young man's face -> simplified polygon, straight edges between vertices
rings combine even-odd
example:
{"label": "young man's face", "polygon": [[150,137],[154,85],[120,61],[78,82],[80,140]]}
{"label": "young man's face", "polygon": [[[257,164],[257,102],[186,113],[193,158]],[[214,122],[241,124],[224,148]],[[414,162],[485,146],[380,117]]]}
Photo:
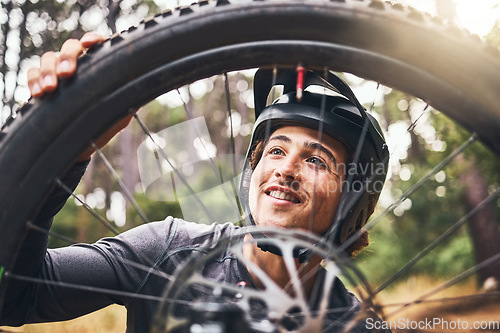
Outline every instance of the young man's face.
{"label": "young man's face", "polygon": [[312,231],[319,234],[326,232],[333,221],[341,195],[342,180],[344,176],[344,167],[346,163],[346,150],[340,142],[324,134],[319,138],[319,132],[309,128],[294,126],[288,126],[276,130],[270,137],[265,147],[261,158],[252,175],[249,193],[249,205],[256,224],[260,226],[271,226],[285,228],[298,228]]}

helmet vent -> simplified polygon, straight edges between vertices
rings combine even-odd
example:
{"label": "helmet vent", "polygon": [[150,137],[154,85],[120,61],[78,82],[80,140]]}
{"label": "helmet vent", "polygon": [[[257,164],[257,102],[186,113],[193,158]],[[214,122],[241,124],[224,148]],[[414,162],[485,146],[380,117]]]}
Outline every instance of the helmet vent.
{"label": "helmet vent", "polygon": [[266,101],[266,105],[269,105],[275,102],[275,100],[283,96],[284,92],[284,85],[281,85],[280,84],[272,86],[267,97]]}

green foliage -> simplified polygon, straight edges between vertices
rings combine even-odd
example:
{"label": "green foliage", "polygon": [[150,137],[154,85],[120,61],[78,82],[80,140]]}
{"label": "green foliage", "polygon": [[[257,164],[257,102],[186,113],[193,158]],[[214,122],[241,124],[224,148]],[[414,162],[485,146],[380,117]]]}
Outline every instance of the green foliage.
{"label": "green foliage", "polygon": [[[113,233],[82,207],[76,204],[75,200],[70,198],[60,212],[56,215],[51,231],[56,234],[63,235],[70,240],[60,239],[54,236],[50,236],[49,247],[53,248],[70,245],[76,242],[81,242],[90,243],[104,237],[113,236]],[[151,222],[163,220],[169,216],[178,217],[182,215],[180,207],[177,202],[168,202],[154,201],[147,198],[144,194],[139,193],[133,196],[147,217]],[[127,211],[127,215],[126,224],[122,227],[113,226],[120,231],[129,229],[144,223],[138,212],[129,204]],[[106,217],[106,209],[94,209],[101,217]]]}
{"label": "green foliage", "polygon": [[[169,202],[155,201],[148,199],[144,194],[140,193],[135,195],[135,199],[143,211],[150,222],[163,220],[169,216],[178,217],[182,216],[181,210],[178,202]],[[127,212],[127,226],[128,228],[139,225],[144,223],[144,222],[136,210],[130,207]]]}
{"label": "green foliage", "polygon": [[[383,282],[456,223],[467,213],[463,200],[464,188],[460,180],[460,174],[466,171],[470,164],[480,169],[487,182],[492,188],[496,188],[500,182],[500,160],[479,142],[475,142],[443,169],[438,178],[432,175],[428,181],[410,196],[409,200],[402,204],[406,209],[397,208],[386,216],[371,232],[371,246],[357,258],[360,268],[376,286]],[[411,132],[411,146],[408,150],[408,156],[398,162],[411,173],[410,179],[400,177],[399,173],[394,173],[390,178],[388,186],[394,200],[399,198],[455,149],[471,138],[472,135],[441,114],[433,111],[418,111],[410,116],[409,112],[414,103],[405,95],[392,90],[386,97],[384,106],[378,110],[383,118],[381,122],[394,123],[394,120],[406,122],[408,128],[431,125],[435,132],[435,140],[445,140],[444,151],[435,151],[431,143],[427,142],[416,129]],[[475,265],[474,248],[468,232],[468,225],[464,224],[430,253],[423,258],[399,279],[403,280],[409,276],[423,274],[436,278],[450,278]],[[402,99],[407,102],[398,105],[410,105],[406,111],[397,105]],[[429,113],[427,120],[415,120],[425,112]],[[500,210],[497,204],[496,213],[500,217]]]}
{"label": "green foliage", "polygon": [[[146,17],[162,11],[154,0],[126,1],[121,0],[113,1],[81,1],[71,0],[67,1],[49,0],[25,0],[23,1],[3,1],[0,10],[0,17],[7,19],[1,20],[0,39],[0,72],[1,84],[0,113],[0,123],[20,105],[27,100],[25,75],[27,67],[34,66],[39,56],[48,51],[58,51],[66,40],[70,38],[81,38],[86,31],[97,31],[105,35],[109,35],[132,25],[136,25]],[[23,94],[16,93],[19,87]]]}
{"label": "green foliage", "polygon": [[[187,120],[187,116],[182,105],[174,108],[170,108],[160,103],[156,100],[155,100],[147,104],[147,106],[139,111],[139,115],[145,123],[149,124],[149,130],[154,133],[158,132],[168,127],[182,122],[183,121]],[[143,134],[142,130],[141,130],[137,124],[132,123],[135,132]]]}
{"label": "green foliage", "polygon": [[498,47],[500,47],[500,20],[499,20],[492,29],[490,33],[486,36],[486,40],[492,44]]}
{"label": "green foliage", "polygon": [[[78,225],[76,219],[77,213],[79,209],[72,199],[68,201],[61,211],[55,216],[51,231],[56,234],[63,235],[71,239],[76,239],[78,230]],[[70,245],[71,242],[52,236],[49,239],[49,248],[55,248]]]}
{"label": "green foliage", "polygon": [[[445,168],[445,179],[438,181],[434,177],[411,196],[411,208],[390,213],[371,232],[372,246],[357,258],[362,270],[374,284],[380,283],[405,264],[449,228],[466,213],[463,203],[463,188],[458,180],[461,174],[473,161],[492,188],[497,188],[500,183],[500,160],[479,143],[474,143],[460,157]],[[100,28],[110,32],[116,29],[117,18],[140,13],[136,20],[159,10],[154,1],[111,1],[107,4],[84,1],[25,1],[15,5],[11,1],[2,10],[10,14],[13,10],[21,13],[22,24],[16,27],[2,26],[2,35],[11,28],[19,30],[18,42],[9,41],[19,47],[19,59],[23,60],[50,50],[58,50],[66,38],[79,38],[86,31]],[[412,143],[408,150],[408,157],[398,162],[411,169],[411,178],[403,181],[398,173],[391,175],[389,183],[389,194],[396,199],[406,191],[454,149],[470,138],[470,134],[440,114],[431,111],[428,122],[436,131],[436,139],[446,139],[446,146],[443,152],[434,151],[418,131],[410,131]],[[465,225],[437,248],[435,252],[427,256],[411,269],[408,274],[425,274],[435,277],[451,277],[474,264],[473,247]],[[211,124],[225,121],[229,112],[238,112],[244,125],[251,120],[252,114],[244,104],[240,93],[232,93],[229,107],[224,97],[225,87],[223,78],[212,81],[211,92],[200,98],[194,98],[190,93],[185,102],[195,118],[205,108],[213,111],[207,122]],[[113,234],[71,199],[56,217],[52,231],[78,241],[90,242]],[[382,125],[386,131],[389,124],[396,122],[405,123],[409,129],[412,125],[420,126],[418,115],[424,113],[421,103],[400,92],[393,90],[385,96],[385,105],[374,107],[380,116]],[[168,107],[154,100],[140,111],[139,115],[146,123],[151,124],[150,132],[156,132],[188,119],[184,106]],[[143,193],[134,193],[135,198],[150,221],[162,220],[168,216],[183,216],[179,203],[149,200]],[[107,207],[96,211],[106,217],[110,193],[119,189],[101,162],[96,161],[92,176],[92,183],[103,187],[108,197]],[[212,140],[226,152],[231,151],[230,142],[224,132],[227,127],[223,124],[221,132],[210,133]],[[143,223],[137,211],[128,204],[127,222],[123,229],[127,229]],[[93,26],[84,20],[85,12],[92,10],[102,13],[104,20],[99,25]],[[116,140],[104,149],[112,161],[117,160],[122,148]],[[220,201],[228,199],[222,194],[207,197],[209,209],[221,210]],[[248,135],[236,136],[236,154],[244,152],[248,141]],[[500,45],[500,27],[498,24],[486,38],[494,45]],[[146,137],[136,124],[130,127],[130,132],[135,142],[141,142]],[[231,92],[237,92],[235,82],[251,80],[239,74],[229,77]],[[203,188],[209,187],[206,183],[209,175],[200,173],[196,182]],[[69,245],[66,241],[51,237],[49,246],[54,247]],[[19,74],[19,68],[9,68],[2,66],[1,76],[5,79],[7,72]],[[0,46],[0,53],[4,54],[7,50],[6,38],[2,38],[4,45]],[[126,148],[133,152],[137,147],[132,145]],[[500,218],[500,210],[496,204],[496,215]],[[133,183],[131,189],[138,181],[130,177]],[[13,106],[13,95],[8,105]],[[417,110],[417,117],[410,113]]]}
{"label": "green foliage", "polygon": [[[89,243],[94,242],[103,237],[113,236],[113,233],[108,229],[99,221],[89,213],[82,207],[76,204],[75,200],[70,198],[60,212],[55,216],[53,226],[51,232],[65,237],[68,239],[61,239],[55,236],[51,236],[49,239],[49,247],[53,248],[71,245],[71,244],[80,242]],[[102,216],[105,216],[105,211],[102,209],[96,209],[96,212]]]}
{"label": "green foliage", "polygon": [[[475,141],[463,154],[463,159],[472,163],[473,162],[480,161],[480,163],[475,163],[475,167],[479,168],[482,174],[486,177],[489,184],[496,185],[500,184],[500,173],[497,171],[500,170],[500,160],[486,147],[479,141]],[[447,146],[445,153],[451,153],[453,149],[454,149],[470,139],[472,135],[461,127],[460,127],[441,114],[435,114],[432,118],[432,123],[437,132],[444,138],[446,138]],[[453,177],[457,176],[464,167],[464,163],[452,163],[449,168],[452,172]],[[437,154],[429,155],[430,162],[436,162],[439,157]]]}
{"label": "green foliage", "polygon": [[[397,221],[392,217],[384,227],[377,227],[371,233],[371,244],[367,251],[363,252],[356,260],[360,268],[372,284],[376,286],[380,284],[404,266],[442,233],[450,223],[443,223],[436,228],[431,225],[437,221],[427,221],[423,218],[418,221],[406,216],[404,223]],[[400,277],[398,281],[402,281],[412,275],[424,275],[440,279],[453,277],[474,265],[473,248],[465,226],[451,235],[447,240],[443,242]],[[406,224],[401,228],[397,228],[403,224]],[[405,231],[399,229],[411,229]]]}

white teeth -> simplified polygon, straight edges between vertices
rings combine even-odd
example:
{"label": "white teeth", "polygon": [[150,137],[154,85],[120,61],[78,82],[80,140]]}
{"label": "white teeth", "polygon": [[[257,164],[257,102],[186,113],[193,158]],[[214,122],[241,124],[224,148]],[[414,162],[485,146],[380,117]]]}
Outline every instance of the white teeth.
{"label": "white teeth", "polygon": [[299,200],[295,197],[285,192],[283,192],[278,190],[274,190],[269,192],[269,195],[272,197],[283,200],[290,201],[294,203],[299,203]]}

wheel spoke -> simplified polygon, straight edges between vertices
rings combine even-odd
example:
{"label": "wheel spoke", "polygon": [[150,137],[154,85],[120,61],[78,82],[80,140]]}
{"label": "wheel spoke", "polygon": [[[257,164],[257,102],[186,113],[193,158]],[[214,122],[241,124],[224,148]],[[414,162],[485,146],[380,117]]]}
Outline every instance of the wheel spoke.
{"label": "wheel spoke", "polygon": [[455,304],[471,302],[487,302],[489,301],[494,302],[498,302],[500,299],[500,292],[487,292],[489,293],[480,294],[468,295],[453,297],[446,297],[434,299],[415,300],[412,302],[403,302],[387,303],[379,305],[384,308],[391,308],[395,307],[400,308],[406,308],[410,306],[422,305],[443,304],[448,304],[446,303]]}
{"label": "wheel spoke", "polygon": [[496,262],[500,261],[500,252],[486,260],[474,266],[453,278],[438,286],[429,291],[413,301],[408,303],[406,303],[399,308],[388,314],[388,318],[400,312],[409,306],[409,305],[421,303],[430,297],[455,285],[460,282],[468,278],[480,270]]}
{"label": "wheel spoke", "polygon": [[417,125],[418,122],[421,118],[426,112],[429,108],[429,104],[426,104],[419,116],[410,124],[407,130],[407,132],[413,131]]}
{"label": "wheel spoke", "polygon": [[74,199],[80,203],[85,209],[108,229],[114,234],[117,235],[120,233],[118,229],[115,228],[112,224],[99,214],[96,210],[92,209],[89,205],[71,191],[71,189],[66,186],[59,178],[56,178],[56,184],[62,188],[64,190]]}
{"label": "wheel spoke", "polygon": [[150,222],[146,215],[137,202],[134,198],[129,189],[125,185],[121,179],[116,171],[100,149],[92,142],[92,147],[103,162],[106,168],[110,173],[113,177],[119,186],[122,192],[128,200],[132,205],[139,215],[144,223],[150,223]]}
{"label": "wheel spoke", "polygon": [[[471,216],[499,197],[498,184],[485,184],[482,189],[494,192],[464,213],[453,212],[452,225],[436,238],[425,242],[408,261],[391,270],[374,292],[355,262],[341,255],[365,231],[371,230],[380,223],[383,232],[391,229],[389,217],[383,226],[380,222],[398,207],[404,208],[404,200],[425,205],[425,185],[432,185],[432,177],[450,165],[450,169],[461,169],[451,164],[477,139],[483,141],[493,152],[500,153],[497,129],[500,119],[496,111],[500,99],[490,87],[497,87],[500,64],[495,53],[465,33],[458,34],[426,16],[383,1],[326,1],[312,5],[292,0],[268,1],[263,7],[258,1],[202,1],[144,21],[140,26],[113,37],[79,61],[76,80],[63,80],[56,93],[42,99],[33,98],[0,133],[0,277],[192,307],[195,303],[183,299],[138,294],[145,286],[147,277],[134,294],[15,275],[17,264],[23,265],[24,255],[16,256],[31,245],[26,240],[26,230],[75,241],[31,223],[40,212],[54,182],[116,236],[120,232],[116,226],[92,208],[90,197],[83,200],[57,177],[69,170],[79,152],[132,106],[135,108],[167,92],[179,93],[185,110],[178,104],[169,111],[166,121],[187,117],[199,143],[198,157],[208,164],[219,184],[226,185],[224,176],[226,164],[222,156],[211,156],[212,147],[203,140],[202,126],[191,125],[198,113],[195,99],[183,100],[180,92],[191,84],[217,74],[224,79],[225,109],[221,104],[223,119],[228,119],[229,138],[217,153],[232,152],[232,171],[236,178],[239,139],[246,135],[232,123],[237,124],[236,114],[232,112],[231,73],[254,67],[273,69],[268,78],[274,87],[279,80],[278,63],[281,69],[305,64],[316,71],[324,70],[323,81],[328,82],[329,69],[377,81],[376,94],[382,86],[416,96],[426,105],[420,110],[407,108],[407,133],[430,144],[420,131],[435,107],[474,134],[401,194],[394,195],[391,203],[339,247],[333,247],[332,232],[319,239],[308,238],[306,232],[290,242],[291,237],[268,233],[277,240],[261,240],[281,249],[284,282],[275,280],[232,239],[223,250],[218,244],[208,244],[212,239],[219,239],[220,234],[208,235],[196,260],[185,259],[196,267],[181,266],[175,275],[169,261],[176,251],[195,251],[178,247],[172,250],[168,245],[156,252],[152,261],[130,244],[130,257],[142,256],[135,262],[120,258],[127,265],[159,277],[169,287],[189,288],[208,296],[220,287],[231,293],[242,291],[235,285],[206,277],[196,269],[205,267],[214,252],[227,250],[231,246],[239,265],[245,266],[263,289],[247,289],[240,304],[249,308],[249,298],[258,298],[280,315],[308,322],[303,327],[328,330],[351,316],[372,307],[382,317],[378,309],[393,309],[389,316],[408,308],[410,305],[437,302],[438,294],[500,260],[499,253],[459,274],[435,288],[405,302],[378,305],[374,297],[394,284],[455,235]],[[175,198],[184,210],[201,211],[211,222],[224,199],[238,204],[231,211],[242,217],[237,187],[231,178],[231,189],[221,187],[222,192],[205,201],[205,195],[213,192],[197,190],[208,183],[202,171],[191,178],[188,171],[176,162],[192,154],[185,149],[171,154],[135,113],[133,126],[139,125],[153,147],[153,167],[160,177],[171,178]],[[177,207],[149,202],[141,208],[139,204],[143,198],[125,185],[127,177],[119,178],[120,169],[113,166],[100,149],[94,150],[144,224],[155,217],[148,212],[175,215]],[[309,298],[309,290],[302,287],[315,276],[315,262],[297,264],[296,248],[306,247],[309,252],[323,255],[327,266],[324,280]],[[328,309],[337,275],[354,291],[363,304],[358,308]],[[359,104],[361,116],[365,122],[358,142],[351,144],[351,163],[355,164],[365,159],[366,144],[373,132],[370,120]],[[339,230],[363,194],[341,197],[342,212],[335,212],[334,227]],[[313,231],[322,215],[313,209],[305,215],[304,228]],[[500,294],[467,296],[440,300],[447,302],[471,299],[498,298]],[[311,201],[315,207],[321,196],[317,177],[308,179],[314,182]],[[316,29],[332,25],[331,22],[343,22],[346,29]],[[317,141],[324,142],[327,133],[320,122]],[[341,311],[335,320],[322,326],[321,319]],[[270,121],[265,125],[266,140],[273,134]],[[472,84],[463,78],[480,77],[479,84]],[[426,164],[436,156],[424,150]],[[454,52],[454,62],[446,56],[453,50],[466,50],[467,52]],[[368,184],[378,178],[370,177],[360,190],[368,190]],[[325,96],[320,109],[321,119],[328,110],[325,109]],[[196,272],[192,278],[182,281],[189,270]],[[349,173],[345,182],[352,183],[357,177]],[[175,325],[189,325],[186,318],[175,322]],[[3,302],[4,285],[0,283],[0,302]],[[376,113],[376,100],[371,101],[370,110]],[[156,177],[153,182],[161,187],[164,182]],[[173,232],[165,237],[179,242]],[[156,116],[155,105],[146,111]],[[210,113],[210,122],[216,120],[216,112]],[[182,205],[187,197],[196,203]],[[201,43],[177,43],[202,39]],[[183,196],[181,188],[186,187],[189,196]],[[271,100],[275,100],[275,90],[270,90]],[[392,108],[382,115],[392,117]],[[401,120],[394,117],[389,122],[391,125]],[[459,136],[452,133],[451,142]],[[407,165],[421,167],[425,163]]]}
{"label": "wheel spoke", "polygon": [[5,278],[33,283],[56,286],[58,287],[69,288],[97,293],[120,296],[128,297],[136,299],[141,299],[161,302],[166,301],[185,304],[188,305],[192,305],[195,303],[193,302],[177,300],[166,300],[165,298],[158,296],[117,290],[103,288],[83,285],[84,284],[77,284],[60,281],[53,281],[45,279],[23,276],[9,272],[4,273]]}
{"label": "wheel spoke", "polygon": [[154,139],[152,134],[146,126],[135,113],[134,117],[139,125],[143,131],[148,137],[154,145],[156,150],[159,154],[169,165],[172,169],[174,173],[181,181],[188,191],[193,197],[197,203],[209,219],[213,220],[212,215],[206,206],[202,202],[199,197],[188,183],[183,175],[179,171],[172,163],[168,157],[165,152]]}
{"label": "wheel spoke", "polygon": [[[230,141],[232,160],[233,176],[237,176],[238,170],[236,158],[236,152],[234,135],[233,122],[232,110],[231,105],[231,96],[229,86],[229,79],[226,71],[224,74],[224,88],[226,104],[229,121],[230,135]],[[231,186],[233,193],[233,197],[236,203],[239,212],[239,216],[244,216],[243,208],[239,199],[238,190],[236,187],[234,182],[231,182]],[[243,227],[243,219],[240,219],[239,224]],[[223,178],[221,173],[221,183]],[[227,199],[231,200],[230,198]]]}
{"label": "wheel spoke", "polygon": [[39,227],[31,222],[28,222],[27,225],[28,228],[56,238],[64,241],[68,243],[69,244],[74,244],[78,243],[75,239],[68,237],[58,233],[55,233],[54,231]]}
{"label": "wheel spoke", "polygon": [[476,136],[474,133],[470,138],[463,143],[427,173],[405,192],[394,202],[382,212],[368,221],[364,227],[357,233],[359,235],[354,235],[339,247],[339,251],[343,251],[352,244],[355,239],[364,231],[367,231],[371,229],[384,217],[391,212],[420,188],[429,180],[450,163],[461,153],[474,142],[476,141]]}
{"label": "wheel spoke", "polygon": [[425,248],[414,257],[406,264],[391,276],[384,282],[375,290],[375,294],[380,292],[389,286],[402,275],[412,267],[420,260],[424,257],[466,223],[470,218],[484,207],[491,202],[500,195],[500,190],[496,190],[486,198],[473,209],[457,221],[454,225],[449,228]]}
{"label": "wheel spoke", "polygon": [[[322,93],[319,119],[324,119],[325,115],[326,101],[326,88],[323,87],[324,95]],[[318,176],[319,175],[315,174],[313,195],[312,198],[313,207],[315,207],[316,202],[317,198],[317,189],[320,184],[318,184]],[[318,137],[317,139],[319,144],[323,143],[324,128],[324,123],[321,121],[318,128]],[[313,226],[314,228],[315,211],[316,210],[312,209],[310,214],[309,231],[314,232]],[[328,82],[325,78],[329,73],[328,69],[325,67],[324,72],[323,82]]]}

